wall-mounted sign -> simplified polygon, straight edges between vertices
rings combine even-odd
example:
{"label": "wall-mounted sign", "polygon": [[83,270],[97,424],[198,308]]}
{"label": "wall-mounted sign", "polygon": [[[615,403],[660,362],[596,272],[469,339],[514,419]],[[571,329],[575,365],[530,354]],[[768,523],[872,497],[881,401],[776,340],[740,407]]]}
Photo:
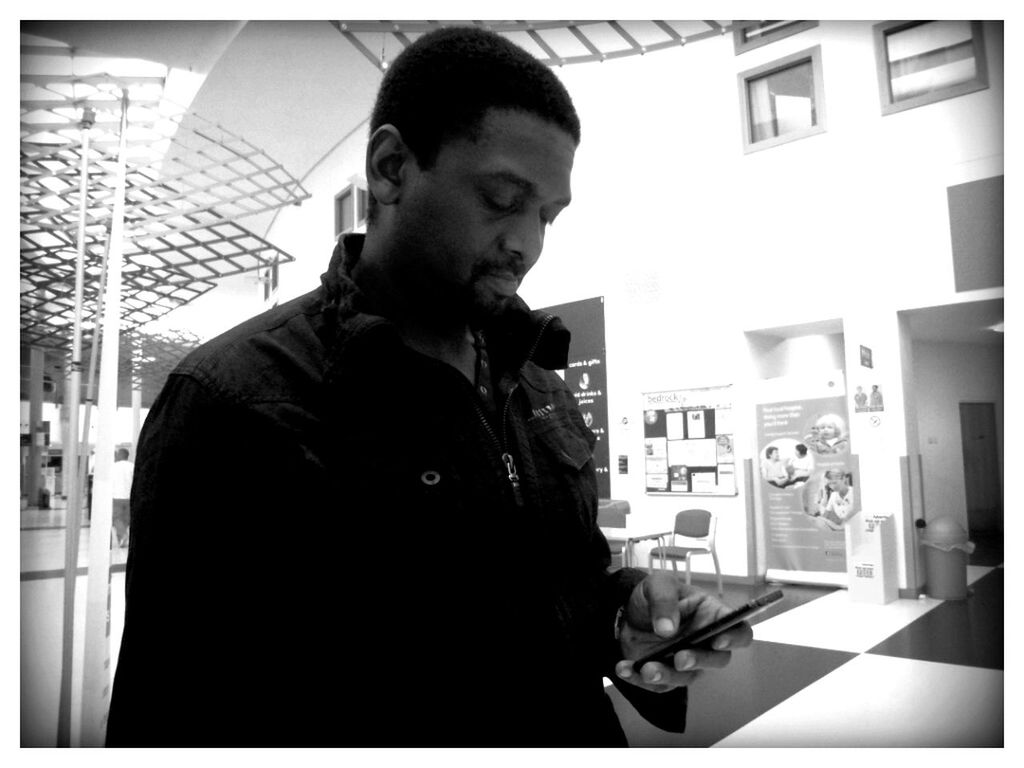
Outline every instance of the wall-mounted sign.
{"label": "wall-mounted sign", "polygon": [[847,569],[843,527],[860,511],[858,457],[850,454],[845,396],[834,396],[759,404],[757,408],[757,427],[762,505],[765,525],[768,568],[820,572],[843,572]]}
{"label": "wall-mounted sign", "polygon": [[608,441],[607,379],[605,353],[604,298],[597,297],[544,308],[560,318],[571,333],[568,368],[559,372],[574,395],[585,422],[596,438],[593,456],[597,478],[599,497],[610,498],[610,455]]}
{"label": "wall-mounted sign", "polygon": [[644,436],[646,491],[650,493],[719,495],[735,495],[737,491],[730,387],[720,387],[644,393]]}

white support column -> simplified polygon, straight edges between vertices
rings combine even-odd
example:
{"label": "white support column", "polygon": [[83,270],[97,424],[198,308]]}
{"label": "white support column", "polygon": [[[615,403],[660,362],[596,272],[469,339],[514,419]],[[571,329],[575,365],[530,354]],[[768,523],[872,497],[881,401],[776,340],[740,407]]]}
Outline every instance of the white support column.
{"label": "white support column", "polygon": [[65,564],[61,683],[58,713],[58,746],[69,746],[71,741],[71,700],[73,665],[74,609],[82,503],[83,474],[79,470],[79,416],[81,388],[82,313],[83,309],[85,241],[88,200],[88,174],[90,143],[89,131],[95,119],[91,109],[85,108],[81,122],[82,146],[79,192],[79,212],[74,299],[75,303],[71,358],[66,385],[65,401],[68,409],[68,423],[63,445],[62,460],[66,506]]}
{"label": "white support column", "polygon": [[103,312],[102,344],[100,364],[96,451],[89,551],[81,729],[81,746],[100,746],[104,745],[110,692],[110,657],[109,626],[111,541],[113,488],[112,483],[118,386],[121,294],[127,161],[126,153],[128,93],[122,95],[121,129],[117,179],[114,196],[107,264],[107,281]]}
{"label": "white support column", "polygon": [[[865,516],[893,515],[899,556],[898,575],[900,589],[911,590],[915,579],[908,573],[915,565],[907,562],[906,549],[913,536],[912,522],[903,507],[904,483],[901,465],[908,448],[903,390],[899,321],[895,309],[874,305],[859,313],[844,316],[847,395],[850,416],[851,452],[859,455],[861,507]],[[881,410],[857,410],[856,396],[859,385],[867,396],[867,406],[871,407],[871,394],[876,386],[882,402]]]}

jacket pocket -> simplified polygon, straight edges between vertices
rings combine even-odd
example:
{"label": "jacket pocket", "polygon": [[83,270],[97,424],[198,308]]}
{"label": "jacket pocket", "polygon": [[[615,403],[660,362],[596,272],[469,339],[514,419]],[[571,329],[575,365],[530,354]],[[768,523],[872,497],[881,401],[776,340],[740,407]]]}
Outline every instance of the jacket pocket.
{"label": "jacket pocket", "polygon": [[592,445],[580,432],[578,427],[567,412],[556,410],[543,416],[530,419],[527,423],[529,430],[548,451],[562,464],[580,471],[592,456]]}

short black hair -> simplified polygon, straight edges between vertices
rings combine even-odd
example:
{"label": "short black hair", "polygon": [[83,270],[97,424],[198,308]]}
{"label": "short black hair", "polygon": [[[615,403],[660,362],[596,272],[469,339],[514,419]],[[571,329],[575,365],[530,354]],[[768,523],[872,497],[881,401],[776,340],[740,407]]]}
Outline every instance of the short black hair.
{"label": "short black hair", "polygon": [[395,125],[421,167],[432,168],[443,143],[458,137],[473,138],[487,110],[493,108],[519,109],[534,114],[564,129],[578,145],[580,138],[580,121],[567,90],[551,69],[522,48],[496,33],[479,27],[451,26],[426,33],[409,45],[387,68],[377,95],[370,122],[370,136],[383,124]]}

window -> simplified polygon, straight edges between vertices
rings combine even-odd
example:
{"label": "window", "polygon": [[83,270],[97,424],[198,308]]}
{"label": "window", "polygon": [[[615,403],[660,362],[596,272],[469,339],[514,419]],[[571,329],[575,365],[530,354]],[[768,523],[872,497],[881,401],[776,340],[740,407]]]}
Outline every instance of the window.
{"label": "window", "polygon": [[778,145],[825,131],[824,104],[820,47],[816,47],[739,74],[740,97],[745,152],[750,152]]}
{"label": "window", "polygon": [[874,26],[875,45],[882,114],[886,115],[987,88],[988,84],[981,23],[968,21],[936,21],[886,22]]}
{"label": "window", "polygon": [[353,183],[335,196],[335,237],[358,230],[365,225],[367,208],[367,191]]}
{"label": "window", "polygon": [[735,23],[733,27],[734,39],[734,48],[737,55],[817,26],[818,21],[745,21]]}

